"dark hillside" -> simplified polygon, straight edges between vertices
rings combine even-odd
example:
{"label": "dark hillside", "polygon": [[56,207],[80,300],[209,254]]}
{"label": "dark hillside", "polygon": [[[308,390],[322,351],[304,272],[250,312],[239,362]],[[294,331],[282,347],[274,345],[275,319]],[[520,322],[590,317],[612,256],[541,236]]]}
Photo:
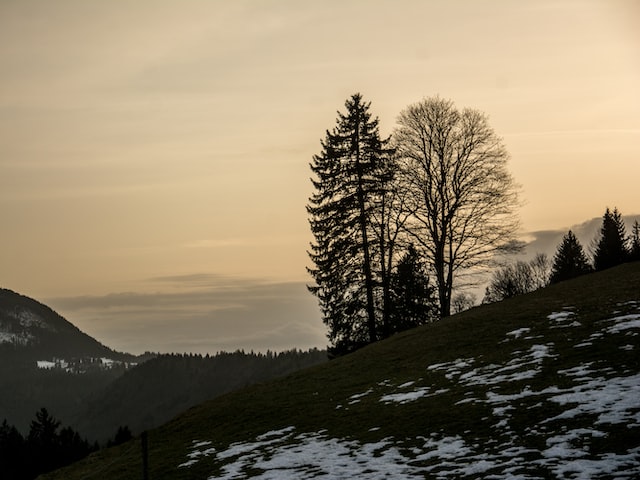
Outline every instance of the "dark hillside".
{"label": "dark hillside", "polygon": [[[479,307],[443,321],[400,334],[337,360],[274,381],[236,391],[195,407],[149,434],[149,479],[259,478],[455,478],[530,479],[537,478],[640,478],[640,262],[585,276],[503,302]],[[140,438],[129,443],[93,454],[82,462],[44,478],[51,479],[125,479],[142,477]]]}
{"label": "dark hillside", "polygon": [[[82,401],[90,392],[103,387],[123,373],[129,364],[139,361],[134,356],[113,351],[80,330],[50,308],[33,299],[5,289],[0,289],[0,386],[0,422],[5,419],[24,433],[28,431],[29,423],[40,407],[45,407],[66,422]],[[107,363],[101,359],[109,359]]]}
{"label": "dark hillside", "polygon": [[113,435],[115,426],[126,425],[135,433],[158,426],[191,407],[219,395],[259,382],[271,379],[314,365],[328,361],[326,351],[312,350],[304,352],[294,350],[278,353],[257,354],[238,351],[231,353],[223,352],[213,356],[164,354],[131,369],[104,388],[91,395],[73,423],[76,428],[91,438],[103,442]]}

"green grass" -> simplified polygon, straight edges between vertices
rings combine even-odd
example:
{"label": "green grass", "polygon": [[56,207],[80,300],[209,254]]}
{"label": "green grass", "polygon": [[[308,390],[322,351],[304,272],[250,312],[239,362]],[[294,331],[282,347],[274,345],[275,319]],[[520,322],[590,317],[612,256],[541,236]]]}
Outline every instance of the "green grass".
{"label": "green grass", "polygon": [[[266,432],[294,426],[297,432],[317,432],[323,430],[328,437],[368,443],[393,438],[403,450],[418,446],[430,435],[459,436],[491,452],[518,438],[524,448],[541,451],[548,437],[570,429],[593,427],[593,415],[586,414],[551,424],[543,422],[563,411],[562,407],[539,396],[516,398],[512,401],[508,432],[496,427],[496,417],[487,401],[456,403],[464,399],[485,398],[492,394],[516,396],[527,389],[539,392],[551,386],[566,389],[573,381],[561,371],[590,363],[611,377],[640,372],[640,335],[606,334],[591,346],[576,348],[578,344],[603,328],[603,321],[635,307],[626,302],[640,300],[640,263],[634,263],[555,285],[533,293],[494,304],[477,307],[439,322],[403,333],[331,362],[270,382],[256,385],[225,395],[193,408],[159,428],[149,432],[149,478],[154,479],[205,479],[220,472],[223,464],[210,455],[189,468],[177,468],[186,460],[193,440],[209,440],[219,452],[235,442],[249,442]],[[135,439],[127,444],[98,452],[70,467],[42,477],[48,479],[142,479],[141,440]],[[505,365],[530,351],[533,345],[552,345],[552,355],[539,363],[539,373],[531,378],[489,385],[469,385],[439,369],[427,369],[431,365],[452,362],[458,359],[473,359],[473,367],[485,372],[493,365]],[[626,452],[630,446],[640,446],[640,428],[623,428],[608,426],[606,439],[594,438],[588,446],[590,454],[601,452]],[[399,392],[398,385],[413,381],[412,390],[422,387],[445,392],[400,405],[380,402],[382,395]],[[580,325],[558,328],[547,317],[570,306]],[[507,333],[525,327],[531,330],[519,338],[507,337]],[[550,472],[540,468],[539,476],[548,477]],[[356,403],[349,397],[365,393]],[[539,435],[530,434],[531,429],[541,430]],[[627,344],[633,345],[633,349],[619,348]]]}

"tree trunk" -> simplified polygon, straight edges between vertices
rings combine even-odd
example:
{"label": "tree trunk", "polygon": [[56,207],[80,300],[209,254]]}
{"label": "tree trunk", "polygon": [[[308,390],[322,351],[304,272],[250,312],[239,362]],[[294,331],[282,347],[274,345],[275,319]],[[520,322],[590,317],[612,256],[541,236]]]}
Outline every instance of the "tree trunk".
{"label": "tree trunk", "polygon": [[444,244],[440,244],[436,246],[436,252],[434,262],[434,267],[436,271],[436,275],[438,287],[438,292],[440,307],[440,314],[441,318],[450,316],[451,302],[450,290],[448,286],[447,276],[445,272],[446,264],[445,266]]}
{"label": "tree trunk", "polygon": [[357,191],[360,214],[359,217],[363,247],[365,283],[367,308],[367,324],[370,342],[372,343],[377,340],[373,293],[373,281],[371,269],[371,262],[368,237],[367,231],[366,210],[364,194],[362,182],[362,168],[360,160],[360,119],[358,118],[356,123],[356,127],[354,137],[355,142],[356,166],[358,181]]}

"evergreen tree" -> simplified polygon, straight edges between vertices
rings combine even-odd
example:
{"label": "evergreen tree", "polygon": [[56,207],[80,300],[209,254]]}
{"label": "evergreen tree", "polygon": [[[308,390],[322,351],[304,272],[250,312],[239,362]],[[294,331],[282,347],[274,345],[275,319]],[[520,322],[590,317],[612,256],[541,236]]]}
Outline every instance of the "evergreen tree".
{"label": "evergreen tree", "polygon": [[569,231],[563,238],[561,243],[558,248],[554,257],[554,261],[550,277],[550,283],[556,283],[588,273],[592,270],[585,254],[582,246],[570,229]]}
{"label": "evergreen tree", "polygon": [[311,229],[315,239],[309,255],[316,267],[308,269],[316,284],[308,289],[318,297],[324,322],[329,328],[330,351],[332,355],[347,353],[363,345],[377,340],[380,336],[376,314],[374,291],[377,283],[374,274],[373,212],[380,195],[380,180],[391,152],[387,147],[388,140],[380,139],[377,119],[372,119],[369,111],[370,103],[365,103],[360,94],[355,94],[345,102],[346,114],[338,112],[337,125],[322,141],[322,152],[314,157],[310,166],[316,178],[312,180],[315,190],[307,207]]}
{"label": "evergreen tree", "polygon": [[97,443],[93,447],[75,431],[69,427],[65,427],[59,433],[60,422],[53,418],[46,409],[42,408],[36,414],[36,419],[31,422],[30,430],[26,440],[14,426],[9,426],[6,419],[0,427],[0,478],[15,480],[32,480],[40,474],[54,470],[82,459],[90,453],[98,449]]}
{"label": "evergreen tree", "polygon": [[391,277],[390,325],[394,332],[406,330],[436,320],[439,316],[439,308],[435,297],[436,291],[435,287],[430,285],[428,274],[425,272],[423,264],[416,249],[411,245],[399,262],[394,273]]}
{"label": "evergreen tree", "polygon": [[612,212],[607,208],[603,218],[602,226],[600,232],[600,236],[597,242],[594,253],[594,267],[597,272],[623,263],[628,259],[628,252],[626,244],[626,235],[624,223],[616,207]]}
{"label": "evergreen tree", "polygon": [[7,479],[26,479],[30,477],[24,470],[24,466],[26,462],[25,447],[25,443],[24,439],[18,430],[14,426],[10,426],[5,419],[0,427],[0,478]]}
{"label": "evergreen tree", "polygon": [[632,233],[629,239],[629,261],[640,261],[640,223],[636,219],[632,228]]}
{"label": "evergreen tree", "polygon": [[61,466],[73,463],[85,457],[97,448],[92,447],[87,440],[81,437],[79,433],[74,430],[70,427],[64,427],[60,432],[58,439],[60,453],[57,459],[57,468]]}
{"label": "evergreen tree", "polygon": [[46,408],[41,408],[36,414],[36,419],[31,422],[30,430],[27,439],[29,455],[33,460],[33,466],[36,474],[50,471],[61,465],[59,459],[61,452],[58,430],[61,423],[51,416]]}
{"label": "evergreen tree", "polygon": [[128,426],[119,426],[117,431],[113,440],[109,440],[108,446],[114,446],[119,445],[128,441],[132,439],[133,437],[132,433]]}

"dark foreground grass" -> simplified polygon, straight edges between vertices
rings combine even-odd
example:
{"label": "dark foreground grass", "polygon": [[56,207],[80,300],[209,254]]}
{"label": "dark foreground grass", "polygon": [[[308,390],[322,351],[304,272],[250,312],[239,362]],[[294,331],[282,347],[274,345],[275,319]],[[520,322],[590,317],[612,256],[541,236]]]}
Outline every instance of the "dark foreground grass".
{"label": "dark foreground grass", "polygon": [[[545,449],[545,439],[562,431],[592,426],[593,418],[585,413],[547,427],[540,427],[563,411],[558,404],[517,395],[527,389],[540,392],[549,387],[567,388],[571,380],[560,372],[582,365],[595,365],[612,376],[640,372],[639,337],[614,335],[599,338],[596,346],[575,347],[601,330],[603,320],[625,313],[630,301],[640,301],[640,262],[583,277],[503,302],[478,307],[433,324],[403,333],[326,364],[299,372],[281,379],[228,394],[191,409],[165,425],[148,433],[150,479],[206,479],[221,472],[222,465],[207,457],[188,468],[181,468],[194,441],[207,440],[219,451],[236,442],[248,442],[267,432],[293,426],[297,432],[324,432],[327,436],[367,443],[394,438],[408,451],[429,435],[460,436],[486,448],[488,452],[517,438],[531,451]],[[43,477],[47,479],[142,479],[142,452],[139,438],[118,447],[99,451],[81,462]],[[533,377],[492,384],[465,384],[450,365],[448,370],[427,367],[469,359],[477,366],[504,365],[535,345],[553,345],[552,354],[539,364],[539,373]],[[592,452],[624,452],[631,445],[640,446],[640,429],[611,428],[605,440],[596,438],[589,447]],[[470,400],[484,398],[493,393],[513,397],[508,430],[497,428],[495,412],[487,402]],[[403,404],[381,402],[382,396],[396,392],[408,381],[413,389],[425,388],[440,393]],[[548,318],[551,312],[570,311],[580,321],[569,328],[555,326]],[[528,328],[526,335],[509,337],[508,332]],[[536,428],[544,432],[537,436],[527,433]],[[545,479],[550,473],[541,468],[539,476]],[[621,341],[631,344],[629,348],[621,348]]]}

